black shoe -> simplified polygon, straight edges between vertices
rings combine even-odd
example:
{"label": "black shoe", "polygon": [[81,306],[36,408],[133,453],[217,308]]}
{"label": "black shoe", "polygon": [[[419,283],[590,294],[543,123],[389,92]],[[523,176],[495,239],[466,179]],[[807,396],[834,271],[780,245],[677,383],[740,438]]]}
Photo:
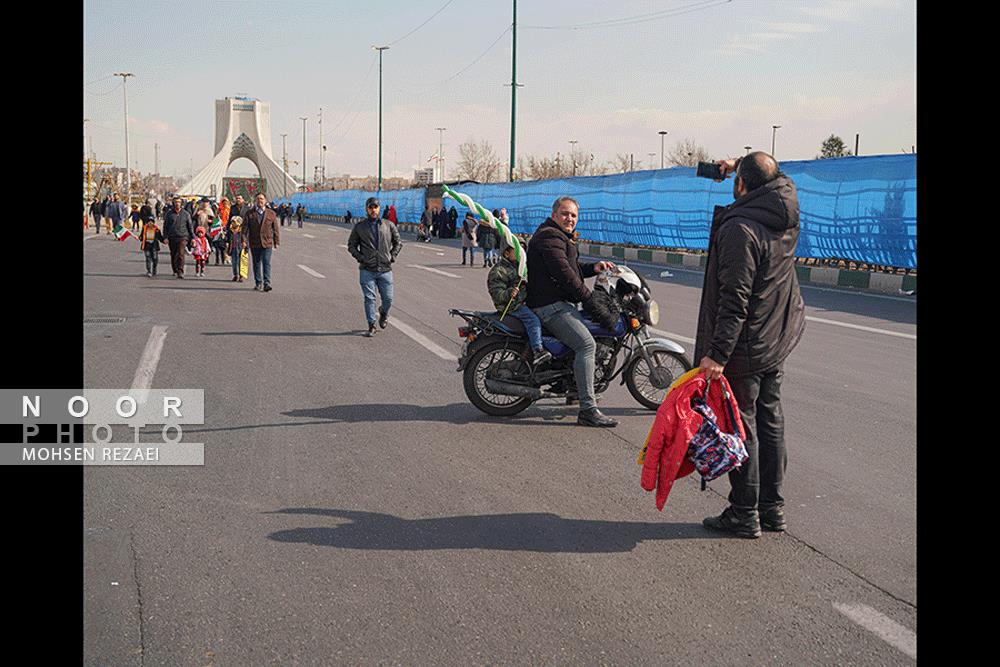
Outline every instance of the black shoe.
{"label": "black shoe", "polygon": [[175,274],[178,279],[184,279],[184,275],[182,273],[179,273]]}
{"label": "black shoe", "polygon": [[377,329],[374,323],[372,323],[371,325],[370,323],[368,330],[364,335],[369,338],[374,337],[377,331]]}
{"label": "black shoe", "polygon": [[237,282],[239,278],[238,276],[233,276],[232,280],[233,282]]}
{"label": "black shoe", "polygon": [[585,410],[581,410],[578,414],[577,424],[592,427],[614,427],[618,425],[617,421],[604,415],[595,407]]}
{"label": "black shoe", "polygon": [[759,511],[759,519],[762,530],[773,532],[781,532],[785,531],[787,526],[782,508],[777,506],[767,509],[763,509]]}
{"label": "black shoe", "polygon": [[552,357],[551,353],[544,349],[540,351],[534,351],[532,360],[531,362],[532,366],[537,366],[546,361],[550,360]]}
{"label": "black shoe", "polygon": [[761,537],[761,524],[756,511],[742,518],[738,516],[735,510],[730,505],[717,517],[709,517],[703,520],[703,526],[709,529],[729,533],[742,538],[754,539]]}
{"label": "black shoe", "polygon": [[379,316],[378,324],[380,328],[385,329],[387,325],[388,321],[388,317],[387,313],[380,313],[380,318]]}
{"label": "black shoe", "polygon": [[271,285],[267,284],[266,286],[265,284],[262,290],[262,291],[267,292],[272,291],[273,287],[272,289]]}
{"label": "black shoe", "polygon": [[260,284],[255,284],[254,289],[254,291],[263,291],[263,286]]}

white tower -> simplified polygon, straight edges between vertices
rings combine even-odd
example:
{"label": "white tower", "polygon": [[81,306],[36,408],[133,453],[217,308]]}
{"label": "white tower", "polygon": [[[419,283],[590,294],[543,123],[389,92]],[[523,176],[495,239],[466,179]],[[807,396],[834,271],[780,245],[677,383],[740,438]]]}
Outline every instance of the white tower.
{"label": "white tower", "polygon": [[268,102],[242,97],[227,98],[215,101],[216,113],[215,154],[211,161],[194,176],[190,182],[181,188],[179,194],[200,195],[210,195],[214,191],[219,198],[223,193],[223,180],[230,164],[240,158],[247,158],[255,164],[265,182],[264,189],[269,199],[283,195],[286,189],[289,194],[296,192],[300,185],[273,159],[271,149],[270,106]]}

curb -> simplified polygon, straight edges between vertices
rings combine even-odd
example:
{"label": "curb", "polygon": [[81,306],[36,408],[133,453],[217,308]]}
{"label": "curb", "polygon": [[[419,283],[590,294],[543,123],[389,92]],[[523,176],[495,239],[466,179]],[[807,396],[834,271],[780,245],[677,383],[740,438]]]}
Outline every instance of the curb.
{"label": "curb", "polygon": [[[903,293],[917,291],[917,276],[801,265],[796,263],[795,269],[800,283],[815,286],[842,288],[899,296]],[[598,244],[582,241],[580,245],[581,254],[619,260],[643,262],[662,266],[704,271],[707,256],[702,254]],[[415,233],[418,227],[417,223],[396,223],[399,230]],[[339,216],[313,215],[317,218],[343,222]]]}

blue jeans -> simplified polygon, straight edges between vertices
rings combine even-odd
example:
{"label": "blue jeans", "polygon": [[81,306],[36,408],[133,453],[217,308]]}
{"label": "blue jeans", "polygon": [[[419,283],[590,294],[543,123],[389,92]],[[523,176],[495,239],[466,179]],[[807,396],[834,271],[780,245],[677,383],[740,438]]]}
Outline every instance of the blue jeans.
{"label": "blue jeans", "polygon": [[270,285],[270,279],[271,257],[273,248],[257,248],[251,247],[250,249],[252,260],[253,273],[255,284],[259,286],[262,282],[266,286]]}
{"label": "blue jeans", "polygon": [[360,269],[360,283],[364,299],[364,305],[366,317],[369,326],[374,325],[377,319],[376,312],[376,288],[381,298],[381,306],[378,310],[381,315],[388,315],[393,299],[393,280],[392,271],[380,272],[374,272],[364,269]]}
{"label": "blue jeans", "polygon": [[596,407],[596,400],[594,391],[595,359],[596,343],[586,326],[580,313],[574,304],[564,301],[557,302],[534,309],[534,311],[546,328],[562,342],[575,351],[574,370],[581,411]]}
{"label": "blue jeans", "polygon": [[525,305],[520,306],[522,307],[508,313],[519,319],[523,323],[532,349],[536,351],[543,349],[541,327],[541,322],[538,317],[532,310]]}

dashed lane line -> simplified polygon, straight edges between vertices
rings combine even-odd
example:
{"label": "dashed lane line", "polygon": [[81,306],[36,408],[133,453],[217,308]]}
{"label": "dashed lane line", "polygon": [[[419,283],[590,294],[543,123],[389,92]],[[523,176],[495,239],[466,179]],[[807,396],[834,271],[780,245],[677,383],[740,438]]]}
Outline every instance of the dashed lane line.
{"label": "dashed lane line", "polygon": [[308,238],[313,239],[317,237],[307,233],[303,233],[302,236]]}
{"label": "dashed lane line", "polygon": [[144,403],[148,397],[148,391],[151,386],[162,350],[168,326],[163,325],[153,326],[142,355],[132,383],[131,389],[136,392],[135,397],[139,403]]}
{"label": "dashed lane line", "polygon": [[436,344],[420,333],[408,325],[392,318],[387,323],[396,328],[409,337],[439,357],[448,361],[457,362],[457,357],[453,354]]}
{"label": "dashed lane line", "polygon": [[439,274],[445,276],[453,278],[460,278],[461,276],[436,269],[434,268],[421,265],[411,264],[406,265],[412,268],[416,268]]}
{"label": "dashed lane line", "polygon": [[297,266],[304,271],[309,274],[317,278],[325,278],[325,276],[315,271],[309,267],[302,264],[298,264]]}
{"label": "dashed lane line", "polygon": [[870,607],[860,604],[851,605],[838,603],[834,603],[835,609],[880,638],[913,659],[917,660],[917,641],[916,634]]}

